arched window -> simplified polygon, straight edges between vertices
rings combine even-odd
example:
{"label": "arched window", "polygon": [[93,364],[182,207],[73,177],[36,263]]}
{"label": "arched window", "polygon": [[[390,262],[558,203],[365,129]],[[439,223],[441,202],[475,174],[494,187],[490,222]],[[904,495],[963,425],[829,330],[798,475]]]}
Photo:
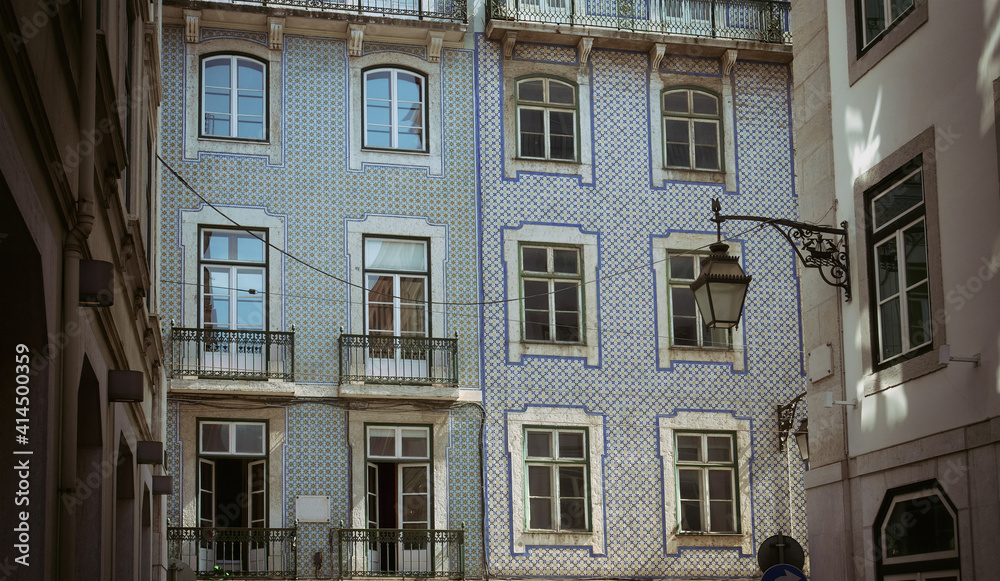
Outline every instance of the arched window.
{"label": "arched window", "polygon": [[522,158],[570,161],[577,161],[577,93],[575,85],[559,80],[547,78],[531,78],[518,81],[516,92],[518,135],[518,156]]}
{"label": "arched window", "polygon": [[405,69],[391,68],[378,68],[365,71],[363,87],[364,93],[364,147],[369,148],[427,151],[426,126],[426,79],[421,75]]}
{"label": "arched window", "polygon": [[960,581],[959,567],[957,510],[935,479],[888,490],[876,518],[873,529],[876,558],[876,570],[878,578],[883,581]]}
{"label": "arched window", "polygon": [[722,170],[722,158],[720,154],[722,137],[719,97],[711,92],[697,89],[680,88],[664,90],[661,99],[663,122],[664,150],[664,167],[668,168],[718,171]]}
{"label": "arched window", "polygon": [[262,140],[266,139],[266,92],[265,88],[266,68],[264,63],[248,57],[233,55],[218,55],[205,58],[202,62],[202,112],[201,135],[206,136]]}

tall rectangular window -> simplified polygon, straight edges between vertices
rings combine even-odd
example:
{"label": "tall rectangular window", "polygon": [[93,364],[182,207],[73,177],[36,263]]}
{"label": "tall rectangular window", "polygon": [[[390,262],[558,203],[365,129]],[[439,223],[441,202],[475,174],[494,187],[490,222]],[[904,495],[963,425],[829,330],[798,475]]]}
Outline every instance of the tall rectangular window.
{"label": "tall rectangular window", "polygon": [[521,272],[524,333],[524,340],[557,343],[580,343],[582,339],[582,319],[583,307],[581,298],[582,274],[580,249],[572,247],[521,245]]}
{"label": "tall rectangular window", "polygon": [[589,531],[588,455],[587,430],[540,428],[524,428],[526,494],[527,498],[526,530]]}
{"label": "tall rectangular window", "polygon": [[870,275],[875,335],[873,344],[878,346],[877,362],[881,365],[891,364],[932,347],[932,324],[928,262],[926,214],[923,186],[922,162],[919,156],[865,193],[869,236]]}
{"label": "tall rectangular window", "polygon": [[736,491],[737,473],[734,458],[734,434],[723,432],[691,433],[677,432],[675,442],[675,461],[679,522],[680,532],[738,533]]}
{"label": "tall rectangular window", "polygon": [[[268,506],[267,481],[267,467],[268,433],[266,421],[255,421],[198,420],[198,497],[199,527],[244,527],[257,528],[266,527]],[[206,544],[207,549],[215,552],[220,560],[238,560],[246,557],[248,552],[255,553],[262,548],[253,543],[237,543]]]}
{"label": "tall rectangular window", "polygon": [[426,137],[425,108],[426,104],[425,89],[426,82],[423,76],[403,69],[387,68],[379,68],[364,72],[364,147],[374,148],[426,151]]}
{"label": "tall rectangular window", "polygon": [[668,284],[670,299],[671,345],[675,347],[693,347],[727,349],[732,347],[731,331],[727,329],[708,328],[702,320],[700,312],[696,305],[694,295],[690,288],[691,283],[697,278],[700,272],[700,256],[687,254],[669,255],[668,266]]}
{"label": "tall rectangular window", "polygon": [[366,302],[366,329],[368,334],[377,336],[428,337],[428,242],[421,240],[378,238],[365,238],[364,248]]}
{"label": "tall rectangular window", "polygon": [[249,232],[240,230],[212,229],[205,228],[200,231],[200,245],[201,297],[202,303],[201,322],[206,329],[224,329],[256,331],[266,330],[266,304],[264,292],[267,283],[266,240],[266,231]]}
{"label": "tall rectangular window", "polygon": [[577,99],[575,86],[562,81],[546,78],[536,78],[518,81],[516,91],[518,135],[518,156],[524,158],[569,161],[576,161],[576,127]]}
{"label": "tall rectangular window", "polygon": [[235,55],[221,55],[205,58],[202,63],[202,135],[207,136],[265,140],[266,114],[265,64],[257,60]]}
{"label": "tall rectangular window", "polygon": [[672,89],[662,92],[663,135],[664,139],[664,167],[671,168],[716,171],[720,171],[722,167],[720,152],[721,136],[721,117],[718,97],[706,91],[697,89]]}

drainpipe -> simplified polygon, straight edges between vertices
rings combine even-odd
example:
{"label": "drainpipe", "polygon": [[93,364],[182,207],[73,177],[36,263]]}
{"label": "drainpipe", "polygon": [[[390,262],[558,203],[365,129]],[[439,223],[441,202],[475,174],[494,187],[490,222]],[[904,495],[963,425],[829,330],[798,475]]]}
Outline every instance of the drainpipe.
{"label": "drainpipe", "polygon": [[[68,234],[64,245],[63,262],[63,333],[67,338],[63,352],[61,403],[61,448],[59,478],[59,549],[58,580],[73,580],[75,576],[76,532],[74,509],[77,466],[78,399],[83,356],[83,345],[80,330],[79,280],[80,259],[94,225],[94,184],[95,168],[94,147],[83,148],[77,145],[80,162],[78,177],[78,195],[75,227]],[[83,11],[79,75],[79,139],[95,133],[96,83],[97,2],[80,2]]]}

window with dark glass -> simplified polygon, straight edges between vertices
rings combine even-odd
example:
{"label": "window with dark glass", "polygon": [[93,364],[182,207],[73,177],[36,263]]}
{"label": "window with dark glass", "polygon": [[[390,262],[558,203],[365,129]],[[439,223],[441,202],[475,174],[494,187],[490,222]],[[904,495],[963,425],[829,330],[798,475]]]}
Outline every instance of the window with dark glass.
{"label": "window with dark glass", "polygon": [[262,140],[266,138],[266,91],[265,87],[266,67],[262,62],[246,57],[234,55],[206,57],[202,62],[202,124],[201,135],[206,136]]}
{"label": "window with dark glass", "polygon": [[266,231],[249,232],[240,230],[212,229],[204,228],[200,233],[201,305],[201,322],[206,329],[259,331],[266,330],[266,304],[264,291],[266,283]]}
{"label": "window with dark glass", "polygon": [[931,480],[907,485],[887,491],[877,515],[872,531],[876,548],[876,577],[882,581],[959,581],[958,514],[953,504],[935,480]]}
{"label": "window with dark glass", "polygon": [[730,432],[686,433],[676,433],[675,448],[675,462],[679,523],[679,532],[712,533],[738,533],[736,492],[737,472],[734,457],[734,437]]}
{"label": "window with dark glass", "polygon": [[576,87],[566,82],[548,78],[535,78],[518,81],[517,87],[518,156],[522,158],[567,161],[576,161],[577,98]]}
{"label": "window with dark glass", "polygon": [[860,5],[862,46],[866,47],[881,36],[886,30],[910,11],[914,5],[914,0],[857,0]]}
{"label": "window with dark glass", "polygon": [[529,341],[560,343],[580,343],[582,339],[582,300],[581,296],[582,276],[580,248],[572,247],[521,245],[521,270],[524,340]]}
{"label": "window with dark glass", "polygon": [[[211,420],[200,420],[198,424],[198,497],[199,527],[246,527],[255,528],[266,527],[268,506],[267,483],[267,461],[268,439],[266,422]],[[216,551],[220,559],[240,560],[260,548],[252,543],[208,543],[202,549]]]}
{"label": "window with dark glass", "polygon": [[379,68],[364,72],[364,147],[373,148],[426,151],[426,82],[423,76],[407,70],[390,68]]}
{"label": "window with dark glass", "polygon": [[693,347],[726,349],[732,347],[731,330],[706,327],[703,321],[690,286],[700,274],[700,256],[688,254],[669,255],[668,268],[669,307],[671,331],[671,347]]}
{"label": "window with dark glass", "polygon": [[876,359],[880,365],[891,364],[932,347],[932,323],[929,284],[926,215],[921,158],[916,158],[866,193],[869,245],[871,289],[873,309],[874,346],[878,349]]}
{"label": "window with dark glass", "polygon": [[587,436],[586,430],[539,428],[525,428],[525,472],[527,496],[526,530],[589,531],[589,510]]}
{"label": "window with dark glass", "polygon": [[665,168],[720,171],[722,167],[720,151],[721,135],[721,122],[719,98],[710,92],[696,89],[671,89],[662,93],[663,134],[664,138],[664,164]]}
{"label": "window with dark glass", "polygon": [[[412,425],[388,425],[368,424],[366,428],[366,495],[367,527],[374,529],[415,529],[424,530],[432,528],[431,499],[431,484],[433,480],[431,461],[431,436],[429,427]],[[399,556],[393,550],[384,553],[380,563],[372,565],[381,571],[401,570],[406,564],[395,562]],[[420,549],[425,551],[427,546],[419,545]]]}

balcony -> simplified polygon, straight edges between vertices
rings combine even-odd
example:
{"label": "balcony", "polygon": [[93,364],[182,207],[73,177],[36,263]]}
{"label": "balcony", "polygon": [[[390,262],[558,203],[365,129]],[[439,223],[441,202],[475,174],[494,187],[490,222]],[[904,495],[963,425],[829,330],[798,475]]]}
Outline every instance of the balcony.
{"label": "balcony", "polygon": [[[353,15],[375,19],[395,18],[445,22],[466,24],[468,19],[467,0],[224,0],[209,0],[200,4],[205,8],[220,7],[255,12],[278,9],[285,15],[307,17],[328,16],[336,18]],[[167,4],[179,4],[168,0]]]}
{"label": "balcony", "polygon": [[259,380],[277,379],[290,382],[294,380],[294,333],[273,331],[243,331],[172,327],[171,334],[170,374],[172,378],[196,377],[204,379]]}
{"label": "balcony", "polygon": [[427,399],[458,399],[458,372],[457,339],[391,336],[383,335],[344,335],[339,336],[339,372],[341,396],[372,397],[415,397]]}
{"label": "balcony", "polygon": [[168,557],[182,561],[193,571],[198,579],[236,578],[273,579],[293,579],[296,575],[297,558],[296,551],[296,528],[232,528],[210,527],[167,527]]}
{"label": "balcony", "polygon": [[717,57],[726,49],[739,49],[743,58],[787,61],[791,60],[790,3],[786,1],[766,0],[487,0],[488,17],[487,36],[493,40],[543,42],[562,44],[577,44],[581,38],[592,37],[594,47],[623,48],[646,51],[658,44],[665,44],[669,52],[691,54],[690,47],[696,44],[699,55]]}
{"label": "balcony", "polygon": [[366,577],[437,578],[464,578],[464,530],[386,529],[331,529],[330,534],[330,544],[336,546],[335,553],[338,564],[338,578]]}

